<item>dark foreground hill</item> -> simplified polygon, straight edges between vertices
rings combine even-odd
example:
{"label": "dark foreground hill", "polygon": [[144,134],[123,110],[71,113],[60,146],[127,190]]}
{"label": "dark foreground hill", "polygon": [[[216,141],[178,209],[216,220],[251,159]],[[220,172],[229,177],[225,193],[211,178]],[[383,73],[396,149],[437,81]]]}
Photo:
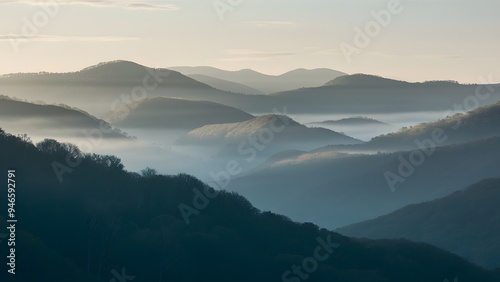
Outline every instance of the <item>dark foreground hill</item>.
{"label": "dark foreground hill", "polygon": [[432,201],[408,206],[392,213],[378,218],[338,229],[340,233],[350,236],[373,238],[404,238],[416,241],[427,242],[458,254],[478,264],[488,267],[500,267],[500,226],[499,222],[500,216],[500,179],[492,179],[482,181],[470,187],[466,190],[456,192],[446,197]]}
{"label": "dark foreground hill", "polygon": [[[109,156],[83,155],[73,148],[68,154],[68,148],[53,141],[46,141],[36,147],[1,131],[0,136],[0,166],[6,180],[7,169],[15,169],[16,191],[16,216],[19,220],[17,227],[16,276],[9,276],[3,268],[1,281],[249,281],[301,281],[300,277],[309,281],[411,281],[415,282],[430,281],[440,282],[447,278],[460,277],[460,281],[498,281],[500,274],[477,267],[456,256],[428,245],[399,240],[372,241],[351,239],[310,224],[298,224],[278,215],[260,212],[241,196],[225,192],[216,194],[202,183],[188,175],[158,176],[151,170],[144,170],[141,175],[124,171],[118,159]],[[53,170],[54,163],[68,166],[68,159],[78,164],[65,172],[63,181],[59,182]],[[192,212],[187,222],[181,213],[179,207]],[[0,253],[6,254],[6,244],[1,244]]]}

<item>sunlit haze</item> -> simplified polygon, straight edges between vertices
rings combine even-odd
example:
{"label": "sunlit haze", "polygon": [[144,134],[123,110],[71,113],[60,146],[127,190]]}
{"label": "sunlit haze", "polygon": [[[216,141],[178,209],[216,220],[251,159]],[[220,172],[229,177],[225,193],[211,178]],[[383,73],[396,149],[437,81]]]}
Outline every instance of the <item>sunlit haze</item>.
{"label": "sunlit haze", "polygon": [[[392,15],[390,22],[363,48],[348,61],[341,50],[341,42],[354,45],[355,27],[365,30],[366,24],[375,19],[372,13],[387,9],[388,1],[327,1],[309,0],[265,1],[253,0],[231,1],[235,5],[215,8],[213,1],[61,1],[57,12],[45,19],[36,15],[42,10],[44,1],[5,1],[0,1],[0,17],[2,21],[0,28],[0,74],[43,71],[56,72],[75,71],[100,62],[119,60],[129,60],[152,67],[187,66],[211,66],[229,70],[236,70],[248,68],[268,74],[279,74],[298,68],[329,68],[349,73],[369,73],[408,81],[449,80],[471,83],[478,83],[478,77],[493,74],[493,80],[499,82],[500,60],[498,33],[500,35],[499,1],[401,1],[400,13]],[[29,38],[19,45],[16,52],[13,47],[13,39]],[[25,26],[38,22],[34,30]]]}

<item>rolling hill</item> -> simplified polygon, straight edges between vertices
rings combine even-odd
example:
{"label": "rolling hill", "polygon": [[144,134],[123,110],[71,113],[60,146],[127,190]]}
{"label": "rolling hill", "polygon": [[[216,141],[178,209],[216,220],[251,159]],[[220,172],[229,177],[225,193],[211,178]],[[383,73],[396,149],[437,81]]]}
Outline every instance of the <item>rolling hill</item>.
{"label": "rolling hill", "polygon": [[11,99],[7,97],[0,97],[0,126],[13,133],[20,134],[26,134],[39,137],[48,138],[66,137],[67,138],[85,138],[86,134],[91,135],[96,131],[100,133],[101,138],[113,140],[128,140],[126,134],[117,129],[112,128],[110,124],[91,115],[83,111],[63,105],[49,105],[37,104]]}
{"label": "rolling hill", "polygon": [[[490,97],[477,101],[480,106],[500,101],[500,92],[495,90],[499,85],[465,85],[443,82],[411,83],[379,83],[383,86],[369,87],[365,83],[344,85],[324,85],[332,76],[319,84],[323,86],[286,91],[270,95],[247,95],[219,90],[174,71],[166,69],[145,67],[131,62],[116,61],[101,64],[75,72],[56,74],[45,73],[4,75],[0,77],[0,93],[13,97],[32,100],[41,100],[51,103],[63,103],[83,109],[92,114],[99,117],[121,105],[152,97],[163,97],[210,101],[237,108],[253,114],[268,114],[275,108],[288,107],[288,114],[330,114],[369,115],[375,113],[407,113],[451,110],[454,104],[461,104],[477,91],[485,95],[486,91],[491,91]],[[254,82],[270,80],[272,86],[279,77],[286,77],[278,85],[286,85],[278,89],[274,87],[276,91],[305,87],[307,83],[316,84],[314,77],[320,79],[321,75],[307,76],[315,71],[296,70],[289,74],[275,77],[263,75],[250,70],[231,72],[222,71],[222,76],[210,75],[214,68],[201,68],[209,70],[205,75],[246,85],[262,90],[254,86]],[[249,81],[237,81],[229,76],[247,78]],[[305,72],[303,81],[295,77],[300,72]],[[173,68],[183,72],[185,68]],[[371,78],[386,81],[383,78]],[[216,74],[221,71],[215,69]],[[326,76],[332,75],[327,72]]]}
{"label": "rolling hill", "polygon": [[319,128],[309,128],[300,124],[288,117],[283,115],[263,115],[250,120],[237,123],[216,124],[203,126],[192,131],[187,134],[188,140],[206,142],[213,142],[219,144],[222,142],[226,144],[231,143],[240,143],[252,136],[259,136],[259,140],[265,140],[263,143],[270,146],[283,148],[284,151],[287,147],[292,146],[296,149],[316,148],[321,144],[356,144],[362,142],[345,135],[325,129]]}
{"label": "rolling hill", "polygon": [[387,126],[388,124],[377,120],[365,117],[357,116],[359,117],[354,117],[341,119],[337,120],[330,120],[319,122],[313,122],[309,124],[322,125],[328,125],[349,126]]}
{"label": "rolling hill", "polygon": [[262,91],[256,89],[242,84],[229,81],[200,74],[192,74],[187,76],[189,77],[206,84],[214,88],[229,92],[244,94],[257,95],[265,95]]}
{"label": "rolling hill", "polygon": [[337,229],[337,231],[347,236],[362,237],[375,239],[384,238],[405,238],[410,240],[429,243],[457,254],[477,264],[491,268],[500,267],[500,241],[500,227],[498,223],[500,218],[500,210],[498,206],[500,199],[500,179],[488,179],[475,184],[464,190],[458,191],[446,197],[423,203],[411,205],[381,217]]}
{"label": "rolling hill", "polygon": [[[51,139],[63,143],[71,143],[81,147],[84,152],[89,153],[110,154],[120,157],[128,170],[137,171],[143,168],[146,162],[153,167],[157,167],[161,172],[176,173],[189,170],[194,174],[201,165],[199,159],[194,159],[189,155],[172,149],[161,139],[157,140],[144,138],[131,131],[124,131],[105,121],[97,118],[81,110],[62,105],[48,105],[31,103],[4,98],[0,98],[0,127],[16,135],[26,135],[33,139],[33,142],[39,142],[45,139]],[[204,168],[200,171],[205,172],[207,168]],[[200,164],[196,168],[195,164]]]}
{"label": "rolling hill", "polygon": [[363,155],[351,155],[333,151],[304,153],[294,152],[267,162],[246,175],[233,179],[227,189],[237,192],[246,197],[258,208],[284,214],[297,221],[312,222],[330,228],[336,228],[386,214],[408,205],[439,198],[486,178],[500,177],[500,173],[497,168],[500,164],[500,137],[464,144],[439,147],[429,156],[417,151],[402,152],[387,154]]}
{"label": "rolling hill", "polygon": [[500,91],[496,91],[500,85],[466,85],[449,82],[434,82],[412,83],[369,75],[358,74],[340,77],[328,84],[320,87],[315,87],[282,92],[273,94],[273,102],[285,100],[290,113],[334,113],[338,114],[343,113],[351,115],[368,115],[376,113],[405,113],[428,112],[447,112],[454,109],[454,105],[462,105],[472,99],[477,99],[477,106],[484,106],[500,100]]}
{"label": "rolling hill", "polygon": [[[210,173],[227,170],[227,164],[237,163],[237,170],[239,175],[255,168],[274,154],[288,150],[308,150],[329,144],[352,144],[363,142],[353,138],[333,131],[321,128],[309,128],[296,122],[287,116],[274,114],[255,117],[250,120],[236,123],[216,124],[208,125],[192,130],[178,140],[175,145],[187,147],[200,153],[200,157],[210,158]],[[208,173],[203,176],[196,175],[206,181],[213,181],[213,177],[206,178]]]}
{"label": "rolling hill", "polygon": [[16,74],[5,75],[0,77],[0,92],[6,95],[22,99],[41,100],[50,103],[63,103],[83,109],[95,115],[100,116],[122,105],[138,101],[145,98],[158,97],[175,97],[194,100],[207,100],[217,102],[237,104],[246,101],[244,95],[218,90],[172,70],[146,67],[132,62],[124,61],[113,61],[92,66],[79,71],[68,73],[50,73]]}
{"label": "rolling hill", "polygon": [[412,148],[416,148],[415,140],[433,139],[432,138],[436,131],[443,131],[446,135],[446,140],[440,143],[440,145],[463,143],[487,138],[496,136],[500,136],[500,103],[489,105],[475,109],[465,114],[457,114],[441,120],[434,122],[420,124],[409,128],[405,128],[395,133],[388,134],[373,138],[369,144],[376,147],[382,147],[403,148],[407,149]]}
{"label": "rolling hill", "polygon": [[480,107],[464,114],[458,114],[433,122],[424,123],[413,126],[407,128],[403,128],[396,132],[378,136],[363,144],[352,146],[330,146],[326,148],[319,149],[318,151],[327,151],[331,150],[340,151],[358,152],[369,151],[392,151],[405,150],[424,149],[430,147],[464,143],[497,136],[500,136],[500,102],[494,104]]}
{"label": "rolling hill", "polygon": [[98,84],[106,84],[110,85],[121,84],[126,84],[133,85],[142,84],[144,77],[153,74],[155,70],[162,72],[157,74],[161,76],[166,83],[171,83],[193,87],[206,88],[206,85],[189,78],[177,72],[171,70],[150,68],[130,61],[119,61],[104,62],[78,71],[65,73],[49,73],[45,72],[33,73],[21,73],[9,74],[0,76],[0,81],[4,84],[32,83],[36,84],[38,83],[45,84],[66,82],[64,83],[79,84],[77,83],[97,85]]}
{"label": "rolling hill", "polygon": [[255,118],[251,115],[238,109],[211,102],[203,101],[194,101],[170,98],[157,97],[142,100],[135,103],[126,105],[121,108],[107,114],[106,119],[117,126],[124,128],[174,130],[184,130],[188,131],[205,125],[221,123],[240,122]]}
{"label": "rolling hill", "polygon": [[338,77],[326,83],[325,86],[343,86],[350,87],[348,86],[365,87],[397,87],[406,86],[410,84],[410,83],[402,81],[395,80],[373,75],[363,74],[353,74],[351,75],[347,75]]}
{"label": "rolling hill", "polygon": [[25,73],[11,74],[0,76],[0,81],[3,85],[32,84],[39,84],[47,86],[53,84],[67,86],[83,85],[90,86],[124,86],[122,85],[133,86],[142,85],[145,77],[152,77],[148,80],[148,84],[154,84],[155,79],[161,79],[164,85],[173,86],[180,86],[194,88],[206,88],[208,86],[172,70],[149,68],[130,61],[113,61],[111,62],[105,62],[85,68],[79,71],[66,73],[47,73],[43,72],[37,73]]}
{"label": "rolling hill", "polygon": [[310,70],[302,69],[298,69],[279,75],[267,75],[248,69],[236,71],[227,71],[210,67],[171,67],[170,69],[178,71],[186,75],[191,75],[195,74],[199,75],[203,75],[247,85],[264,92],[268,94],[278,92],[297,89],[307,87],[315,87],[320,86],[338,76],[345,75],[345,73],[329,69],[316,69]]}

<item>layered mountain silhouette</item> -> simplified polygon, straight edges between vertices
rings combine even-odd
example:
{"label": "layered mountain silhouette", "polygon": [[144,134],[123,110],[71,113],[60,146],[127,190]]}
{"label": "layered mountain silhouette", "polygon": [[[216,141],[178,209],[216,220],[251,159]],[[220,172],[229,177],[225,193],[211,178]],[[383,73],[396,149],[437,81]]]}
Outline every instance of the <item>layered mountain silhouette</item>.
{"label": "layered mountain silhouette", "polygon": [[[286,101],[290,112],[295,113],[342,113],[366,115],[373,113],[402,113],[443,111],[449,111],[453,109],[455,104],[462,105],[475,97],[479,106],[483,106],[500,100],[500,93],[495,90],[499,85],[466,85],[450,82],[434,82],[412,83],[369,75],[357,74],[339,77],[323,86],[276,93],[272,97],[278,101]],[[476,97],[476,93],[481,93]]]}
{"label": "layered mountain silhouette", "polygon": [[157,97],[155,98],[149,98],[130,104],[125,105],[118,109],[107,114],[106,117],[110,122],[122,128],[151,129],[160,129],[191,130],[205,125],[221,123],[240,122],[246,121],[255,117],[238,109],[219,104],[213,102],[201,101],[194,101],[170,98]]}
{"label": "layered mountain silhouette", "polygon": [[249,69],[246,69],[238,71],[227,71],[211,67],[171,67],[170,69],[178,71],[186,75],[203,75],[225,80],[227,80],[252,87],[268,94],[278,92],[306,87],[313,87],[320,86],[333,79],[340,76],[345,75],[345,73],[329,69],[314,69],[310,70],[302,69],[298,69],[276,76],[263,74]]}
{"label": "layered mountain silhouette", "polygon": [[256,89],[249,86],[234,82],[222,79],[211,77],[206,75],[198,74],[192,74],[187,76],[196,80],[211,86],[214,88],[230,92],[236,93],[256,95],[265,95],[262,91]]}
{"label": "layered mountain silhouette", "polygon": [[[343,113],[365,115],[373,113],[408,113],[426,111],[446,111],[452,109],[454,104],[463,104],[466,99],[478,91],[485,97],[487,91],[491,92],[488,98],[478,100],[479,107],[500,100],[500,92],[494,91],[499,85],[464,85],[446,82],[408,83],[370,76],[357,75],[344,77],[341,85],[323,85],[338,76],[327,70],[296,70],[280,76],[268,76],[249,70],[234,72],[221,71],[213,68],[175,68],[171,70],[159,68],[151,68],[124,61],[115,61],[97,65],[77,72],[56,74],[46,73],[5,75],[0,77],[0,92],[9,96],[33,100],[41,100],[51,103],[63,103],[86,110],[94,115],[99,116],[115,109],[117,105],[125,104],[149,97],[164,97],[211,101],[234,107],[250,113],[270,113],[273,108],[281,108],[286,105],[290,114],[310,114]],[[188,74],[201,74],[246,85],[267,93],[273,88],[271,92],[295,89],[278,93],[274,95],[248,95],[220,90],[186,76],[176,71]],[[316,71],[325,72],[325,76],[317,75]],[[276,88],[273,84],[286,86]],[[232,77],[244,79],[248,80],[240,81]],[[304,88],[304,87],[322,85],[318,87]],[[301,75],[303,80],[296,77]],[[366,86],[374,84],[379,86]]]}
{"label": "layered mountain silhouette", "polygon": [[420,124],[409,128],[405,128],[397,132],[373,138],[370,143],[374,146],[390,146],[395,149],[402,148],[416,148],[415,140],[435,139],[432,136],[442,131],[446,135],[446,139],[438,145],[464,143],[467,142],[496,136],[500,136],[500,103],[494,104],[478,108],[465,114],[457,114],[438,121]]}
{"label": "layered mountain silhouette", "polygon": [[356,116],[334,120],[329,120],[318,122],[311,122],[306,125],[313,127],[321,127],[346,134],[362,140],[367,141],[371,140],[374,136],[378,136],[382,134],[387,133],[394,131],[397,127],[380,121],[375,119],[370,118],[361,116]]}
{"label": "layered mountain silhouette", "polygon": [[166,69],[146,67],[132,62],[124,61],[113,61],[86,68],[80,71],[69,73],[52,73],[18,74],[5,75],[0,77],[0,90],[7,95],[25,99],[38,100],[54,103],[64,103],[84,109],[99,116],[122,105],[138,101],[145,98],[158,97],[176,97],[197,100],[205,100],[238,104],[238,102],[233,100],[240,96],[242,97],[240,102],[244,102],[244,95],[235,94],[216,89],[183,75],[178,72]]}
{"label": "layered mountain silhouette", "polygon": [[216,172],[226,170],[229,163],[237,163],[237,174],[241,175],[256,167],[273,155],[285,150],[309,150],[329,144],[352,144],[363,143],[359,140],[324,128],[309,128],[284,115],[274,114],[259,116],[242,122],[206,125],[189,132],[174,143],[174,146],[188,147],[190,151],[198,152],[201,158],[210,158],[210,169],[203,175],[196,175],[207,181],[214,181],[213,177],[206,178],[211,172],[212,176]]}
{"label": "layered mountain silhouette", "polygon": [[[283,216],[268,212],[260,212],[241,196],[223,191],[217,193],[196,179],[187,175],[163,176],[150,169],[144,169],[141,174],[126,172],[118,159],[112,156],[80,155],[82,162],[74,171],[65,174],[64,182],[58,181],[51,166],[54,161],[64,162],[69,152],[56,144],[35,146],[0,130],[0,168],[14,167],[22,189],[18,190],[17,216],[23,219],[23,227],[18,229],[16,249],[24,255],[16,257],[18,265],[32,265],[31,271],[18,271],[15,278],[21,281],[105,281],[119,278],[140,281],[254,281],[298,280],[306,274],[309,281],[384,281],[388,282],[411,281],[441,281],[446,278],[457,276],[466,281],[490,282],[500,280],[500,273],[482,269],[457,256],[429,245],[401,240],[361,240],[348,238],[309,223],[295,223]],[[7,221],[2,217],[0,223],[4,229]],[[0,250],[6,251],[6,244],[0,244]],[[1,272],[2,281],[9,274]],[[186,213],[189,207],[198,212]],[[314,272],[308,267],[314,263]]]}
{"label": "layered mountain silhouette", "polygon": [[220,142],[231,143],[240,143],[252,136],[262,135],[260,139],[265,140],[263,145],[277,146],[285,150],[287,146],[296,146],[304,148],[315,148],[322,144],[357,144],[362,142],[351,137],[336,132],[321,128],[309,128],[284,115],[279,115],[271,114],[257,117],[250,120],[237,123],[215,124],[203,126],[192,131],[187,134],[187,139],[195,141],[198,140],[204,142],[212,142],[220,144]]}
{"label": "layered mountain silhouette", "polygon": [[352,75],[347,75],[338,77],[326,83],[325,86],[343,86],[350,87],[348,86],[359,87],[402,87],[407,86],[411,83],[395,80],[373,75],[363,74],[354,74]]}
{"label": "layered mountain silhouette", "polygon": [[0,81],[4,84],[16,84],[20,83],[27,84],[59,84],[63,83],[67,86],[80,84],[92,86],[107,85],[107,86],[126,85],[133,86],[138,85],[142,85],[144,78],[149,76],[148,83],[153,84],[156,78],[161,79],[165,85],[174,86],[181,86],[195,88],[206,88],[206,85],[172,70],[149,68],[130,61],[114,61],[102,63],[88,67],[79,71],[67,73],[44,73],[12,74],[1,76]]}
{"label": "layered mountain silhouette", "polygon": [[325,86],[334,86],[357,87],[399,87],[404,86],[417,85],[431,87],[451,87],[461,85],[455,81],[428,81],[415,83],[411,83],[404,81],[381,77],[381,76],[366,74],[359,73],[357,74],[340,76],[326,83]]}
{"label": "layered mountain silhouette", "polygon": [[338,229],[337,231],[348,236],[371,238],[405,238],[414,241],[426,242],[450,251],[480,265],[491,268],[500,267],[500,244],[498,240],[500,236],[500,226],[498,222],[500,215],[498,204],[500,200],[500,178],[482,181],[469,187],[465,190],[458,191],[446,197],[423,203],[408,206],[384,216]]}
{"label": "layered mountain silhouette", "polygon": [[128,169],[138,169],[143,167],[145,158],[151,166],[161,166],[161,172],[177,173],[191,169],[193,173],[198,171],[193,164],[201,163],[182,152],[175,151],[166,144],[162,139],[156,140],[136,135],[136,132],[122,131],[124,128],[118,128],[104,120],[99,119],[81,110],[62,105],[45,105],[13,100],[5,97],[0,99],[0,126],[17,135],[31,137],[36,142],[46,139],[57,140],[62,143],[71,143],[82,147],[85,152],[119,155]]}
{"label": "layered mountain silhouette", "polygon": [[419,124],[414,126],[406,127],[396,132],[375,137],[368,142],[361,145],[342,147],[332,146],[317,151],[324,151],[332,150],[341,151],[367,151],[371,150],[380,151],[391,151],[421,149],[438,146],[463,143],[474,141],[497,136],[500,136],[500,102],[490,105],[478,108],[464,114],[456,114],[437,121]]}
{"label": "layered mountain silhouette", "polygon": [[237,192],[248,198],[257,208],[279,212],[299,221],[311,221],[326,227],[336,228],[386,214],[408,205],[439,198],[486,178],[500,177],[500,173],[497,168],[500,164],[500,136],[485,140],[464,144],[439,147],[429,152],[414,151],[371,155],[351,155],[334,151],[318,152],[313,151],[308,153],[294,152],[265,163],[251,173],[232,180],[229,189]]}

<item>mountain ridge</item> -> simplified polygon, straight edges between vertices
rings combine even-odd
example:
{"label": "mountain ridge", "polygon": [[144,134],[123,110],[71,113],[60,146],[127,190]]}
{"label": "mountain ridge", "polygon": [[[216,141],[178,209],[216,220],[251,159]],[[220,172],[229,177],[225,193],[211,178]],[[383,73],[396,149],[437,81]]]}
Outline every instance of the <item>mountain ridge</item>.
{"label": "mountain ridge", "polygon": [[268,94],[290,90],[308,87],[320,86],[332,79],[341,75],[345,75],[345,73],[330,69],[323,68],[317,69],[297,69],[289,71],[279,75],[268,75],[249,69],[244,69],[236,71],[228,71],[212,67],[171,67],[169,68],[188,75],[193,74],[201,74],[250,86],[263,92]]}
{"label": "mountain ridge", "polygon": [[192,129],[209,124],[224,122],[242,122],[255,117],[238,109],[213,102],[207,101],[198,101],[175,98],[156,97],[140,100],[131,104],[124,105],[123,109],[117,109],[111,112],[106,115],[107,119],[118,126],[126,128],[134,127],[133,128],[186,129]]}
{"label": "mountain ridge", "polygon": [[[43,104],[28,102],[16,99],[12,99],[4,96],[0,96],[0,119],[2,126],[10,129],[11,127],[15,128],[19,131],[23,131],[23,129],[19,129],[18,125],[26,121],[30,124],[29,127],[37,131],[46,132],[47,135],[52,135],[48,132],[65,131],[71,131],[70,136],[82,135],[82,130],[87,131],[98,130],[103,138],[110,138],[129,139],[130,137],[120,130],[112,127],[109,123],[94,116],[80,109],[73,108],[66,105]],[[17,132],[20,134],[25,132]]]}
{"label": "mountain ridge", "polygon": [[363,237],[374,239],[387,238],[404,238],[414,241],[426,242],[460,255],[480,265],[490,268],[500,267],[500,260],[498,256],[500,245],[497,240],[500,236],[500,229],[497,224],[500,213],[498,209],[498,201],[500,201],[500,178],[483,180],[470,186],[464,190],[460,190],[442,198],[418,204],[409,205],[384,216],[336,229],[336,231],[348,236]]}

